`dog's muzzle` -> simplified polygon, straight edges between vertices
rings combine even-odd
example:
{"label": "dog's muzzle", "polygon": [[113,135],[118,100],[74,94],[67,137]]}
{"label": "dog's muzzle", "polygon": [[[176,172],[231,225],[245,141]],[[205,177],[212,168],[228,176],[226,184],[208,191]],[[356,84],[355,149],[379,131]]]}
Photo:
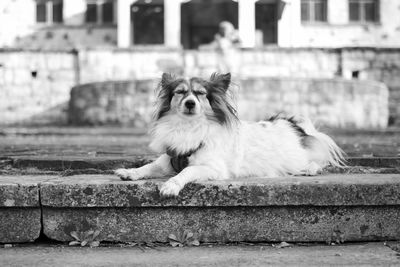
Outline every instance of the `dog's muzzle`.
{"label": "dog's muzzle", "polygon": [[196,112],[196,103],[195,101],[191,99],[187,99],[184,103],[185,110],[184,111],[185,114],[195,114]]}
{"label": "dog's muzzle", "polygon": [[190,99],[191,100],[188,100],[184,103],[185,107],[189,110],[193,110],[191,109],[195,108],[196,104],[195,101]]}

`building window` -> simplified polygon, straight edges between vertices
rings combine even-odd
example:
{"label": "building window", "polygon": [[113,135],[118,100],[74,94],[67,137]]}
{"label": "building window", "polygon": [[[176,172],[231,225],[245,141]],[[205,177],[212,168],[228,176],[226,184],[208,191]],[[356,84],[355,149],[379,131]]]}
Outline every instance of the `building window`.
{"label": "building window", "polygon": [[114,6],[113,2],[104,2],[102,5],[102,22],[105,23],[113,23],[114,21]]}
{"label": "building window", "polygon": [[111,0],[87,0],[86,18],[86,22],[88,23],[99,24],[110,24],[114,23],[114,2]]}
{"label": "building window", "polygon": [[378,22],[379,20],[379,4],[378,0],[349,0],[349,20],[352,22]]}
{"label": "building window", "polygon": [[63,1],[61,0],[37,0],[36,3],[36,21],[39,23],[45,23],[49,24],[56,23],[62,23],[63,21]]}
{"label": "building window", "polygon": [[301,18],[302,22],[327,22],[327,0],[301,0]]}
{"label": "building window", "polygon": [[164,0],[137,0],[131,7],[131,14],[133,22],[133,44],[137,45],[158,44],[164,44]]}
{"label": "building window", "polygon": [[36,5],[36,21],[42,23],[47,22],[47,10],[46,3],[39,3],[39,1]]}

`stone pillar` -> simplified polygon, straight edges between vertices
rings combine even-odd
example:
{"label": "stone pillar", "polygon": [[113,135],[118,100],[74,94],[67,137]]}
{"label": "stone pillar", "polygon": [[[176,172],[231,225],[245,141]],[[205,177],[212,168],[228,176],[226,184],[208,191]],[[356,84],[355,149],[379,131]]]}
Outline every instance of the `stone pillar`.
{"label": "stone pillar", "polygon": [[84,0],[76,0],[74,1],[64,1],[63,4],[63,18],[64,24],[69,25],[81,25],[85,23],[86,5],[86,1]]}
{"label": "stone pillar", "polygon": [[181,0],[164,0],[164,44],[168,47],[172,47],[176,48],[181,46]]}
{"label": "stone pillar", "polygon": [[328,15],[327,13],[328,22],[329,24],[336,25],[345,25],[349,23],[349,5],[347,0],[337,0],[333,1],[327,1],[327,7]]}
{"label": "stone pillar", "polygon": [[301,45],[303,39],[301,19],[301,2],[297,0],[284,0],[285,6],[281,17],[278,21],[278,46],[283,47],[297,47]]}
{"label": "stone pillar", "polygon": [[125,48],[130,46],[132,42],[132,37],[131,16],[131,5],[137,0],[118,0],[118,18],[117,25],[118,43],[118,47]]}
{"label": "stone pillar", "polygon": [[239,12],[238,16],[239,24],[239,34],[242,46],[249,48],[255,47],[255,43],[256,39],[255,37],[256,33],[256,29],[255,20],[256,22],[255,13],[255,2],[258,0],[239,0]]}

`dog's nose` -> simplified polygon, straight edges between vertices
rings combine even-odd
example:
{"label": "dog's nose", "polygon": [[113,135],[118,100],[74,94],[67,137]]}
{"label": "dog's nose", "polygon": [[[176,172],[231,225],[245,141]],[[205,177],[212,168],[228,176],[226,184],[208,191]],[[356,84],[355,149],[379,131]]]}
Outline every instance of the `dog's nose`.
{"label": "dog's nose", "polygon": [[185,103],[186,108],[190,109],[194,108],[196,104],[194,100],[187,100]]}

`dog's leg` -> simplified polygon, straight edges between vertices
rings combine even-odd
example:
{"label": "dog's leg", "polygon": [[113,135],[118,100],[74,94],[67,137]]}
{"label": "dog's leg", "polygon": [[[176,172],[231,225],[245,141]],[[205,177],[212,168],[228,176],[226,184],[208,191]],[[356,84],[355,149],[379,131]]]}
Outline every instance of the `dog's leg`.
{"label": "dog's leg", "polygon": [[204,181],[206,180],[222,178],[223,177],[218,177],[219,173],[213,169],[207,166],[189,166],[184,169],[178,174],[170,179],[162,185],[160,191],[161,195],[166,196],[177,196],[186,184],[195,181]]}
{"label": "dog's leg", "polygon": [[126,169],[119,169],[115,170],[115,174],[119,176],[121,180],[127,181],[130,180],[134,180],[160,177],[173,174],[174,172],[170,164],[170,158],[167,154],[163,154],[157,159],[153,162],[138,168]]}

